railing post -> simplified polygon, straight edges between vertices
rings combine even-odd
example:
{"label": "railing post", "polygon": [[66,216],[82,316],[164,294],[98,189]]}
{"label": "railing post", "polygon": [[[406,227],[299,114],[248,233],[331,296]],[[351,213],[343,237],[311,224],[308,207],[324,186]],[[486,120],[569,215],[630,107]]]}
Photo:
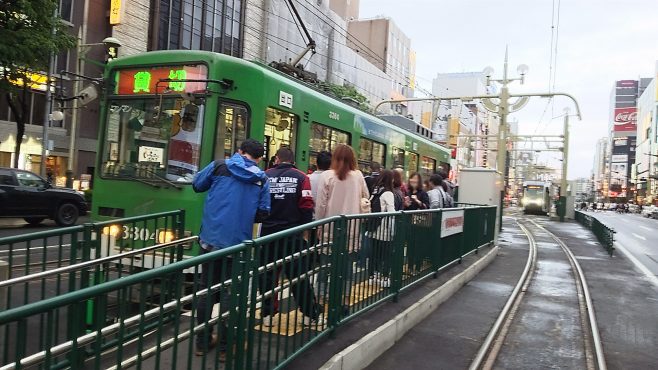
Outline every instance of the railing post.
{"label": "railing post", "polygon": [[334,222],[333,229],[333,239],[331,245],[331,263],[329,289],[329,295],[328,326],[333,331],[338,325],[342,318],[343,294],[343,287],[346,277],[344,275],[348,269],[346,265],[348,263],[347,258],[347,233],[348,221],[345,216],[341,216],[338,220]]}
{"label": "railing post", "polygon": [[[251,320],[248,316],[250,277],[250,273],[254,268],[253,252],[254,246],[254,242],[246,242],[247,247],[243,251],[239,253],[238,260],[233,262],[232,282],[231,287],[233,299],[236,304],[232,305],[229,315],[229,328],[234,328],[233,330],[229,329],[229,334],[227,340],[228,346],[227,351],[229,359],[233,355],[232,362],[227,362],[227,368],[240,369],[244,369],[251,368],[245,362],[245,346],[248,336],[248,331],[253,331],[253,326],[249,327]],[[234,340],[231,340],[231,333],[234,333]],[[257,285],[255,278],[252,285]]]}
{"label": "railing post", "polygon": [[[392,243],[391,255],[391,283],[390,290],[393,295],[393,301],[398,302],[399,293],[402,287],[402,278],[404,262],[404,244],[407,239],[407,228],[410,227],[410,215],[403,211],[394,217],[393,225],[394,229],[394,235]],[[410,243],[408,248],[418,248]]]}

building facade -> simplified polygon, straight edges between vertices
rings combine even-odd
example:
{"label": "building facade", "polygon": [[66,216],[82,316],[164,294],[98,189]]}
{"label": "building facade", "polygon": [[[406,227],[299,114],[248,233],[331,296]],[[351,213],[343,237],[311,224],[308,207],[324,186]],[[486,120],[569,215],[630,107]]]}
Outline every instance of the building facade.
{"label": "building facade", "polygon": [[[98,101],[94,101],[74,112],[70,102],[66,102],[60,98],[73,96],[74,77],[63,72],[75,72],[79,60],[76,48],[62,52],[56,56],[52,70],[52,90],[54,98],[52,107],[46,107],[46,71],[39,71],[34,73],[43,83],[31,85],[28,118],[17,167],[46,175],[59,185],[64,185],[66,171],[70,164],[76,177],[85,174],[93,175],[98,132]],[[66,29],[72,35],[78,37],[80,44],[89,45],[81,48],[84,53],[81,57],[91,62],[81,61],[79,73],[91,77],[102,77],[102,68],[93,62],[104,62],[107,51],[100,45],[102,40],[111,34],[108,13],[110,1],[72,0],[59,0],[58,12]],[[15,119],[4,99],[0,99],[0,166],[9,166],[13,164],[16,129]],[[46,122],[46,112],[51,110],[64,112],[64,120]],[[70,138],[73,133],[76,141],[72,159],[69,154]],[[43,142],[43,124],[48,125],[48,142]],[[72,123],[76,114],[78,118],[78,129],[72,133]],[[45,161],[40,158],[44,144],[47,149]],[[83,82],[80,87],[84,87],[90,82]]]}
{"label": "building facade", "polygon": [[[638,203],[645,204],[658,204],[658,128],[657,124],[658,116],[658,86],[654,77],[641,94],[637,102],[637,138],[636,161],[634,169],[634,177],[636,186]],[[658,77],[658,62],[656,68],[656,74]]]}
{"label": "building facade", "polygon": [[601,200],[607,197],[608,187],[608,155],[609,139],[605,137],[599,139],[596,144],[596,148],[594,158],[592,178],[593,178],[593,190],[596,200]]}

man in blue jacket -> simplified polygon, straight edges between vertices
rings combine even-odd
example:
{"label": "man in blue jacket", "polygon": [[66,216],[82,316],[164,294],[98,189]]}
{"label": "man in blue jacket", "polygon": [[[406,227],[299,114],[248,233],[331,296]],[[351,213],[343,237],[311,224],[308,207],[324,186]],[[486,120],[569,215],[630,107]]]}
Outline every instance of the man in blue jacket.
{"label": "man in blue jacket", "polygon": [[[201,253],[204,254],[232,246],[252,238],[253,223],[261,222],[269,215],[270,207],[269,181],[266,175],[257,165],[264,153],[262,144],[252,139],[247,139],[241,145],[239,150],[230,159],[214,161],[196,175],[193,182],[194,192],[208,192],[204,206],[200,236]],[[196,355],[201,356],[217,345],[218,337],[213,334],[213,325],[208,324],[214,303],[220,298],[220,316],[229,310],[230,293],[227,288],[213,294],[210,300],[205,289],[231,278],[232,258],[223,257],[203,264],[199,286],[201,293],[197,307],[197,323],[206,325],[203,332],[196,336]],[[220,361],[225,361],[227,331],[226,320],[221,320],[219,339]]]}

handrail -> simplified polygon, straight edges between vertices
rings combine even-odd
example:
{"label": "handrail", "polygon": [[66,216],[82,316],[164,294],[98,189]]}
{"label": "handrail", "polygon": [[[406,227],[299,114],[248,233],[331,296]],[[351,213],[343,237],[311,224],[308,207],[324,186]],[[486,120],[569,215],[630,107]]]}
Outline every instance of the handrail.
{"label": "handrail", "polygon": [[34,280],[39,280],[54,275],[71,272],[99,265],[119,259],[130,257],[136,255],[142,254],[159,249],[162,249],[198,240],[198,236],[192,236],[173,241],[142,248],[138,249],[134,249],[128,252],[111,255],[71,265],[22,276],[8,280],[0,281],[0,288],[6,287],[12,285],[23,283]]}
{"label": "handrail", "polygon": [[112,225],[118,223],[129,223],[131,222],[163,217],[175,215],[179,214],[183,210],[175,210],[171,211],[167,211],[145,215],[137,216],[133,216],[124,218],[114,219],[102,221],[98,221],[93,223],[94,226],[103,226]]}
{"label": "handrail", "polygon": [[0,245],[10,244],[23,242],[27,240],[42,239],[60,236],[70,234],[74,232],[82,232],[85,226],[79,225],[74,226],[66,227],[52,230],[37,231],[29,234],[22,234],[3,237],[0,238]]}

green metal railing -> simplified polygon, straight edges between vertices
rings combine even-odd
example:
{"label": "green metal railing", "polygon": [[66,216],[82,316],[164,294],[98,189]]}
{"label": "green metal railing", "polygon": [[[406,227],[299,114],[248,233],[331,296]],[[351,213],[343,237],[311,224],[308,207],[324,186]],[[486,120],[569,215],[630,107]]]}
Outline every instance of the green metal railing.
{"label": "green metal railing", "polygon": [[[225,369],[263,369],[282,368],[303,351],[324,337],[333,333],[345,322],[388,300],[395,300],[400,293],[422,279],[434,276],[443,268],[493,242],[496,207],[464,207],[458,209],[337,216],[269,235],[228,248],[149,269],[0,312],[0,329],[12,333],[11,350],[0,362],[0,369],[11,369],[33,366],[44,368],[124,368],[134,366],[141,368],[220,368],[221,351],[206,347],[218,333],[220,345],[226,350]],[[111,321],[107,321],[105,310],[97,309],[92,312],[98,325],[89,327],[81,318],[91,300],[115,307]],[[27,323],[36,317],[42,318],[40,329],[29,331]],[[63,339],[56,329],[58,323],[70,328]],[[134,292],[138,292],[139,300],[133,301]]]}
{"label": "green metal railing", "polygon": [[606,250],[611,257],[614,251],[614,238],[615,230],[607,226],[601,222],[595,217],[580,211],[575,211],[575,220],[579,223],[588,228],[593,232],[597,239],[603,246]]}

